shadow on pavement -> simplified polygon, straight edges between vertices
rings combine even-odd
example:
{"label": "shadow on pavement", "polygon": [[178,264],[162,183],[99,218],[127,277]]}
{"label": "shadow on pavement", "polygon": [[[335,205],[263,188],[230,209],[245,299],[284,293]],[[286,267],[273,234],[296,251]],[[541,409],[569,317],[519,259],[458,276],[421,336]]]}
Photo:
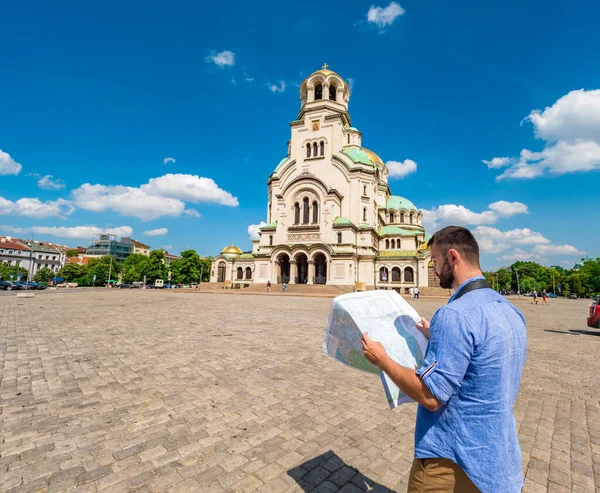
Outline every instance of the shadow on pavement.
{"label": "shadow on pavement", "polygon": [[569,329],[568,331],[564,331],[548,329],[544,329],[544,332],[548,332],[561,334],[572,335],[589,335],[600,336],[600,331],[589,330],[573,329]]}
{"label": "shadow on pavement", "polygon": [[346,464],[340,457],[330,450],[287,471],[288,475],[293,478],[306,493],[337,493],[346,485],[350,485],[342,491],[369,491],[369,493],[397,493],[396,491],[375,482],[350,465]]}

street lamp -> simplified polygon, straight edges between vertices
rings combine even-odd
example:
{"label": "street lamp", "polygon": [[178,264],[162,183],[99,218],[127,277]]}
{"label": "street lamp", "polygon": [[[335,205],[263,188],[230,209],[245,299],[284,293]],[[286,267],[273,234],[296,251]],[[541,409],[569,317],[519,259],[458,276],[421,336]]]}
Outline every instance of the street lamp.
{"label": "street lamp", "polygon": [[518,273],[518,269],[515,268],[514,271],[515,269],[517,280],[518,292],[518,296],[520,299],[520,286]]}

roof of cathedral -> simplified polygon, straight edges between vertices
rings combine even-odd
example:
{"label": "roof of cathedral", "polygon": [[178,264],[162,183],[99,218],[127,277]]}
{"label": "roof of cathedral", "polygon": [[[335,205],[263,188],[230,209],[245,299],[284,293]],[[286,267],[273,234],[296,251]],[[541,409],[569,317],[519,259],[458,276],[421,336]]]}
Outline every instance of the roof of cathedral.
{"label": "roof of cathedral", "polygon": [[398,196],[390,195],[387,200],[386,207],[388,209],[392,209],[401,210],[399,209],[413,210],[417,211],[417,208],[412,202],[405,198]]}
{"label": "roof of cathedral", "polygon": [[415,250],[383,250],[378,253],[377,257],[381,258],[382,257],[412,257],[422,255]]}
{"label": "roof of cathedral", "polygon": [[368,149],[363,147],[364,148],[361,148],[367,155],[373,164],[384,164],[380,157],[375,153],[372,151]]}
{"label": "roof of cathedral", "polygon": [[242,250],[237,247],[232,243],[232,245],[225,248],[221,251],[222,255],[226,254],[233,255],[242,255]]}
{"label": "roof of cathedral", "polygon": [[277,172],[279,168],[283,165],[284,162],[288,160],[289,156],[286,156],[286,157],[282,159],[276,167],[274,171],[275,172]]}
{"label": "roof of cathedral", "polygon": [[343,149],[342,152],[352,159],[353,162],[369,165],[373,165],[372,161],[370,160],[368,155],[364,151],[361,147],[352,146],[354,147],[348,147]]}
{"label": "roof of cathedral", "polygon": [[238,258],[243,259],[252,259],[254,258],[253,254],[249,253],[244,253]]}
{"label": "roof of cathedral", "polygon": [[396,226],[390,225],[380,227],[378,232],[380,236],[386,235],[409,236],[414,236],[418,234],[423,234],[419,231],[412,231]]}
{"label": "roof of cathedral", "polygon": [[277,225],[277,221],[274,221],[259,228],[261,231],[266,230],[276,229]]}
{"label": "roof of cathedral", "polygon": [[345,225],[354,226],[354,225],[351,221],[344,217],[339,216],[334,219],[333,225]]}

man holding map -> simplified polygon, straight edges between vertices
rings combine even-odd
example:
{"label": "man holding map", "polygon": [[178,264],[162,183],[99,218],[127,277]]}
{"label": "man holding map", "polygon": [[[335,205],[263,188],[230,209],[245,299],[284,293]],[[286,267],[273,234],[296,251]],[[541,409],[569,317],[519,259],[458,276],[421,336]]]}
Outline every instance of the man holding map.
{"label": "man holding map", "polygon": [[381,370],[408,396],[418,402],[415,436],[415,459],[411,470],[408,493],[443,492],[520,492],[523,485],[521,456],[513,410],[526,357],[526,330],[523,316],[509,301],[491,289],[483,277],[479,264],[479,247],[473,235],[466,228],[450,226],[435,233],[429,241],[434,268],[442,288],[453,288],[455,292],[447,304],[437,311],[430,324],[424,318],[419,328],[429,340],[423,364],[418,370],[402,367],[390,358],[382,345],[363,334],[363,351],[367,360]]}

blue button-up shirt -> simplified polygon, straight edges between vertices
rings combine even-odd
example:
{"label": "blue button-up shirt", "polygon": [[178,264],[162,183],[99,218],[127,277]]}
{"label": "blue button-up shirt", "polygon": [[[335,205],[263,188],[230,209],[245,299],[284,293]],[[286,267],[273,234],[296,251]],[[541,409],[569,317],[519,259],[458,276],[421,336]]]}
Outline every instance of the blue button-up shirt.
{"label": "blue button-up shirt", "polygon": [[423,366],[416,372],[443,407],[433,413],[422,406],[418,407],[415,434],[415,458],[447,458],[460,465],[476,486],[483,492],[520,492],[523,485],[521,455],[513,409],[518,392],[526,356],[526,329],[524,319],[520,312],[502,296],[490,289],[473,290],[454,300],[456,296],[466,284],[483,277],[479,276],[470,279],[461,285],[448,303],[437,311],[430,323],[430,337]]}

